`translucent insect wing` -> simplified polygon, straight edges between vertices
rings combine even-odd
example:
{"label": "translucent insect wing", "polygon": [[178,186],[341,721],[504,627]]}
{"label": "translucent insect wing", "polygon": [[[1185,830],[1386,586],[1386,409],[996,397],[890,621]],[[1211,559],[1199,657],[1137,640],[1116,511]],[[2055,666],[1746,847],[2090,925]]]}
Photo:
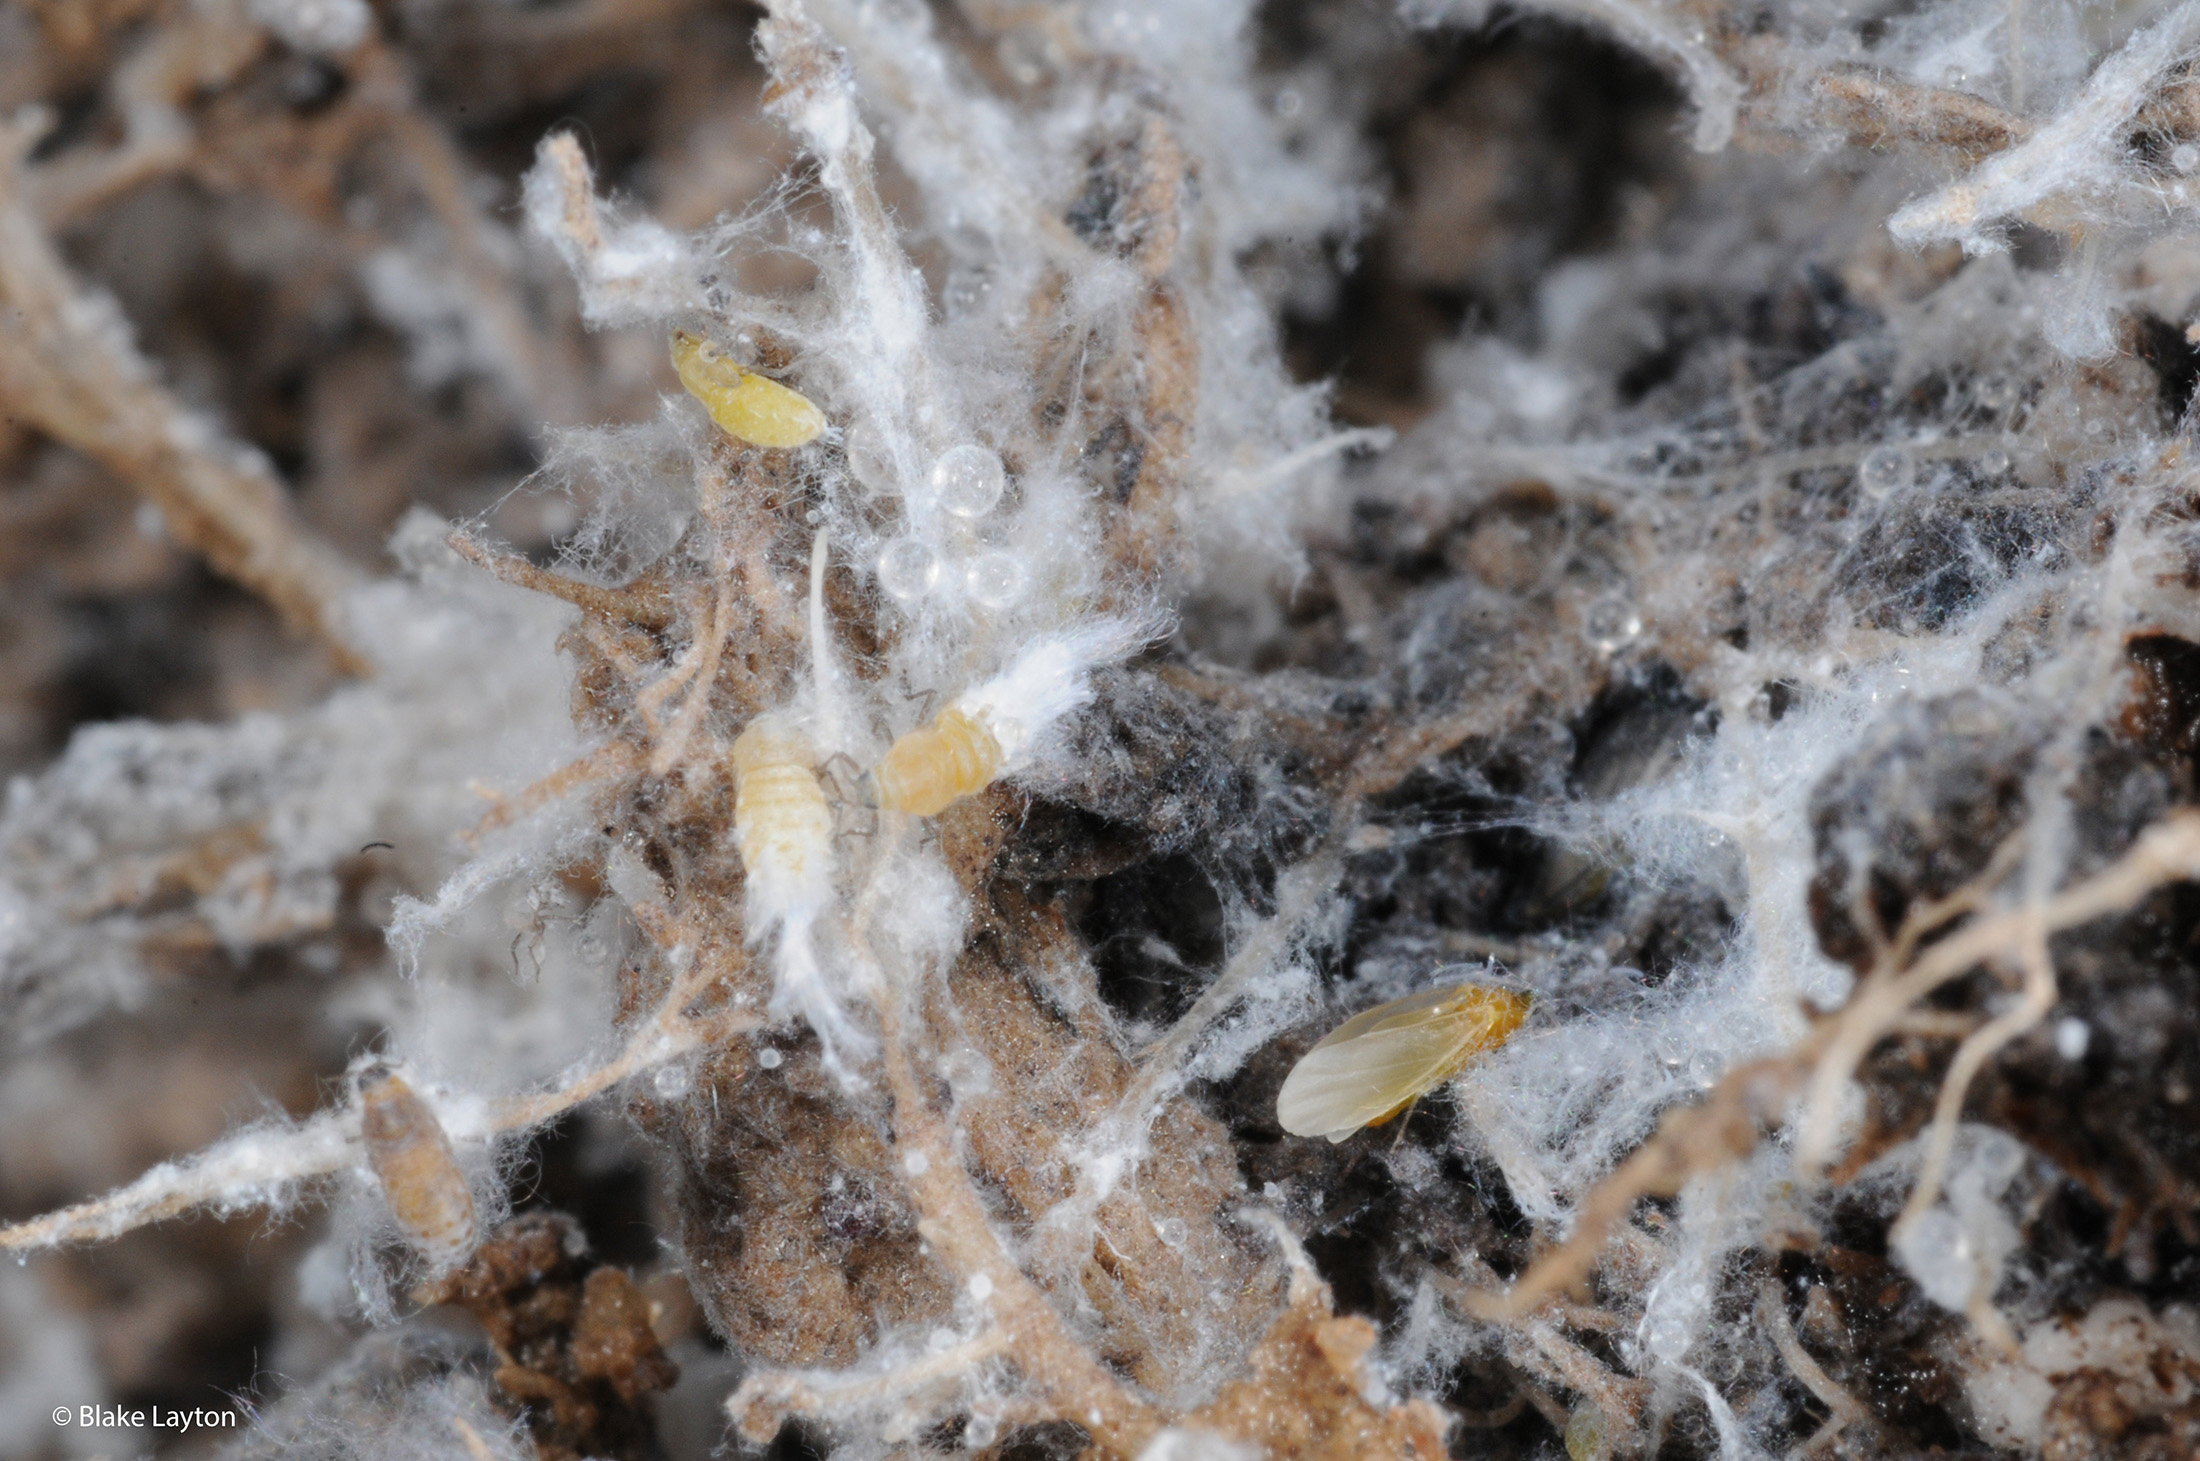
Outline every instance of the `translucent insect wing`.
{"label": "translucent insect wing", "polygon": [[1526,996],[1477,984],[1433,989],[1375,1007],[1345,1022],[1308,1052],[1288,1076],[1276,1100],[1279,1123],[1291,1134],[1341,1141],[1364,1126],[1379,1124],[1457,1073],[1473,1056],[1504,1042],[1526,1017]]}
{"label": "translucent insect wing", "polygon": [[677,331],[673,338],[672,359],[684,387],[704,405],[718,426],[739,440],[767,448],[789,449],[806,444],[822,433],[828,423],[819,408],[800,393],[758,374],[745,371],[707,341],[687,331]]}

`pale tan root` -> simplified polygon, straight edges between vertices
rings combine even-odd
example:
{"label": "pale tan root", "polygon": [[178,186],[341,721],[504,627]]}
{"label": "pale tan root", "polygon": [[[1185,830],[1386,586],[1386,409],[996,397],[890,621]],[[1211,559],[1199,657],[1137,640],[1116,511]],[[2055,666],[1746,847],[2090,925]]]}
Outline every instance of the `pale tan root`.
{"label": "pale tan root", "polygon": [[1829,1444],[1849,1425],[1869,1417],[1868,1410],[1829,1376],[1818,1362],[1804,1350],[1789,1320],[1776,1283],[1768,1278],[1759,1287],[1757,1312],[1784,1363],[1809,1392],[1831,1411],[1819,1429],[1795,1451],[1796,1456],[1809,1456]]}
{"label": "pale tan root", "polygon": [[894,1370],[860,1378],[816,1376],[786,1370],[760,1370],[747,1376],[725,1404],[726,1411],[747,1439],[760,1444],[768,1443],[791,1415],[829,1415],[951,1384],[1008,1351],[1014,1336],[996,1327],[971,1339]]}
{"label": "pale tan root", "polygon": [[98,462],[161,510],[169,532],[218,571],[266,600],[290,626],[319,640],[346,673],[367,673],[372,665],[342,620],[341,603],[358,572],[295,519],[282,486],[262,455],[226,437],[157,382],[154,370],[129,340],[126,322],[110,299],[84,291],[63,263],[20,193],[22,158],[37,139],[33,128],[0,122],[0,396],[23,421]]}
{"label": "pale tan root", "polygon": [[467,842],[477,845],[482,837],[586,785],[640,772],[645,765],[640,748],[627,740],[610,742],[551,772],[509,796],[494,796],[495,804],[466,835]]}
{"label": "pale tan root", "polygon": [[[198,1209],[232,1212],[276,1204],[289,1186],[365,1164],[356,1107],[323,1110],[292,1130],[235,1137],[192,1157],[156,1166],[135,1181],[101,1197],[0,1229],[0,1251],[22,1252],[111,1238]],[[531,1129],[648,1070],[762,1022],[741,1009],[694,1017],[687,1009],[725,970],[716,962],[697,958],[688,964],[651,1016],[635,1028],[617,1055],[550,1090],[495,1103],[481,1136]],[[669,935],[668,952],[682,948],[691,931],[668,921],[639,919],[645,930]]]}
{"label": "pale tan root", "polygon": [[[1673,1194],[1688,1177],[1726,1165],[1752,1151],[1763,1128],[1781,1120],[1798,1093],[1807,1101],[1797,1124],[1796,1167],[1807,1175],[1821,1169],[1834,1142],[1839,1098],[1865,1055],[1912,1013],[1914,1005],[1944,984],[1995,957],[2027,958],[2048,936],[2130,908],[2161,885],[2200,876],[2200,813],[2184,812],[2154,825],[2112,865],[2034,906],[1986,915],[1930,946],[1899,971],[1892,962],[1916,947],[1925,926],[1938,927],[1963,911],[1982,907],[1995,867],[1966,889],[1913,917],[1845,1008],[1826,1019],[1782,1056],[1741,1067],[1725,1076],[1702,1104],[1668,1112],[1651,1138],[1585,1198],[1570,1236],[1541,1257],[1507,1292],[1484,1291],[1471,1296],[1471,1312],[1492,1322],[1516,1318],[1584,1279],[1595,1265],[1608,1236],[1642,1196]],[[2052,994],[2052,969],[2037,961],[2027,967],[2031,997],[2008,1016],[1992,1047],[1979,1045],[1969,1073],[2026,1026],[2044,988]],[[1974,1304],[1973,1318],[1992,1339],[1998,1317]],[[1959,1109],[1964,1086],[1942,1093],[1941,1110]],[[1994,1028],[1991,1023],[1970,1036],[1975,1042]]]}
{"label": "pale tan root", "polygon": [[1917,1181],[1891,1231],[1897,1237],[1938,1200],[1963,1102],[1976,1075],[1999,1050],[2037,1026],[2057,1001],[2057,984],[2043,929],[2027,930],[2019,957],[2024,971],[2024,988],[2019,1004],[1968,1035],[1955,1054],[1939,1090]]}

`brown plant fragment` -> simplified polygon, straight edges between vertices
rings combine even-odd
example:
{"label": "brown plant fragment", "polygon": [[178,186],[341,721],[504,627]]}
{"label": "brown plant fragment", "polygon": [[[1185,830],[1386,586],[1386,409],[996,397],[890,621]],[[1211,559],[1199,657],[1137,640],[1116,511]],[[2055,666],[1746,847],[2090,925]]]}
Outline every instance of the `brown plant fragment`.
{"label": "brown plant fragment", "polygon": [[2031,132],[2024,120],[1972,94],[1909,83],[1877,72],[1843,70],[1818,78],[1813,89],[1823,101],[1828,119],[1844,131],[1852,145],[1876,149],[1922,144],[1951,149],[1970,163],[2023,141]]}
{"label": "brown plant fragment", "polygon": [[456,1305],[474,1316],[489,1336],[497,1362],[493,1377],[498,1392],[527,1423],[542,1461],[576,1461],[584,1456],[636,1461],[650,1452],[652,1431],[648,1397],[673,1385],[679,1370],[665,1355],[651,1326],[648,1302],[624,1271],[592,1262],[578,1224],[561,1213],[534,1213],[515,1218],[498,1229],[465,1266],[415,1295],[424,1303]]}
{"label": "brown plant fragment", "polygon": [[1264,1455],[1307,1461],[1353,1461],[1381,1456],[1406,1461],[1436,1461],[1445,1455],[1446,1415],[1429,1401],[1417,1398],[1394,1403],[1381,1395],[1364,1363],[1378,1340],[1374,1325],[1362,1317],[1334,1315],[1327,1288],[1303,1274],[1294,1279],[1290,1301],[1246,1359],[1247,1376],[1224,1385],[1214,1401],[1185,1417],[1184,1425],[1252,1444]]}
{"label": "brown plant fragment", "polygon": [[2041,1461],[2193,1461],[2200,1456],[2200,1402],[2163,1409],[2149,1405],[2141,1387],[2124,1377],[2098,1370],[2082,1370],[2062,1381],[2049,1402],[2043,1424]]}

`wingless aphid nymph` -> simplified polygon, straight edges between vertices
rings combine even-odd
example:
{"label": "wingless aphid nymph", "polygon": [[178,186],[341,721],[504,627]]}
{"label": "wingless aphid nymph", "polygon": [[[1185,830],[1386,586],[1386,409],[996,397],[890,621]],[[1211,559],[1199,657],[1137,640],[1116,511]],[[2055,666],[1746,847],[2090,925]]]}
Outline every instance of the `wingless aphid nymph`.
{"label": "wingless aphid nymph", "polygon": [[683,386],[705,406],[715,423],[732,437],[765,448],[790,449],[807,444],[823,432],[828,422],[820,409],[805,396],[762,375],[745,370],[711,342],[690,331],[680,330],[674,332],[671,357]]}
{"label": "wingless aphid nymph", "polygon": [[381,1184],[393,1218],[410,1243],[438,1273],[448,1270],[469,1255],[475,1239],[476,1211],[468,1182],[459,1167],[446,1132],[430,1106],[395,1072],[380,1068],[360,1080],[361,1133],[371,1167]]}

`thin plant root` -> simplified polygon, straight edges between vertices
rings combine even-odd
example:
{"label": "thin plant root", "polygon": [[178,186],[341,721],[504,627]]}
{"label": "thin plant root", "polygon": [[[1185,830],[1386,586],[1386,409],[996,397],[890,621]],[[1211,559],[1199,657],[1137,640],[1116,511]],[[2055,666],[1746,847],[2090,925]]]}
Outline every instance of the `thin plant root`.
{"label": "thin plant root", "polygon": [[266,600],[292,628],[319,640],[346,674],[367,674],[373,666],[344,617],[341,601],[361,576],[298,521],[265,456],[225,437],[157,382],[153,367],[134,349],[113,301],[83,292],[20,196],[22,157],[38,141],[35,127],[0,123],[0,393],[17,417],[98,462],[161,511],[168,532],[219,572]]}

